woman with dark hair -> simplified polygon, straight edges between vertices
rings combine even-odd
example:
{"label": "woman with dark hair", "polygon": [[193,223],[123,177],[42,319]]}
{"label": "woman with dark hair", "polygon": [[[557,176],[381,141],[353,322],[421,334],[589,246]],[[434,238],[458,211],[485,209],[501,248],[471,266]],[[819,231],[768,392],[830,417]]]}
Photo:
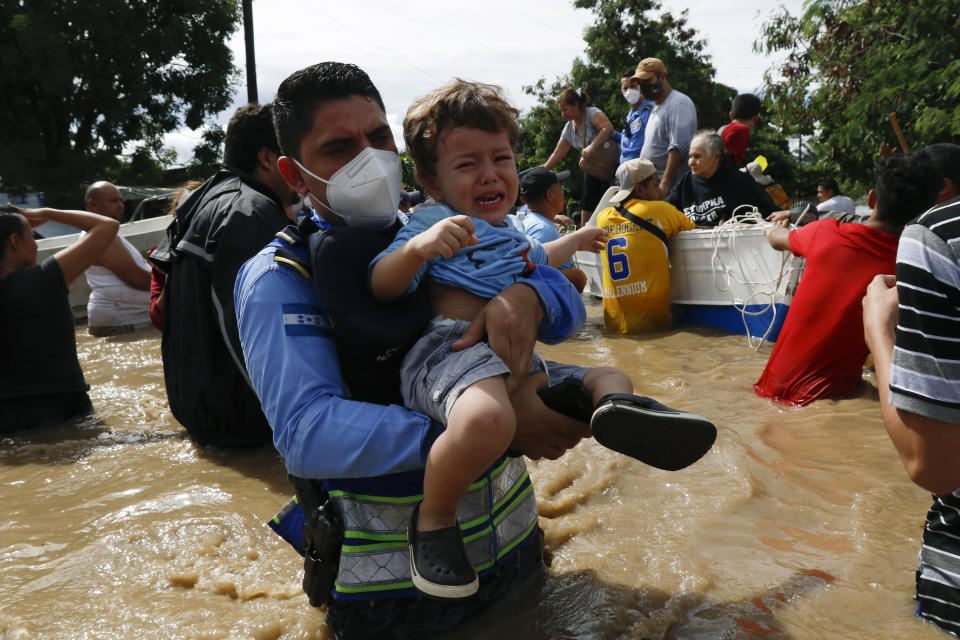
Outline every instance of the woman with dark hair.
{"label": "woman with dark hair", "polygon": [[742,205],[755,206],[764,217],[769,214],[779,210],[765,190],[751,177],[733,166],[722,137],[712,130],[704,130],[697,133],[691,141],[688,162],[691,171],[683,175],[674,185],[666,201],[682,211],[699,227],[713,227],[730,218],[736,208]]}
{"label": "woman with dark hair", "polygon": [[[2,359],[0,370],[0,433],[55,424],[89,413],[92,407],[86,392],[89,388],[84,379],[77,357],[74,321],[68,297],[68,286],[93,263],[116,236],[119,226],[118,220],[88,212],[47,209],[23,209],[8,205],[7,209],[0,212],[0,352]],[[36,265],[38,246],[31,230],[49,220],[76,227],[86,232],[79,241]]]}
{"label": "woman with dark hair", "polygon": [[[612,138],[614,129],[609,119],[599,108],[587,105],[589,99],[586,92],[569,89],[561,93],[558,99],[561,114],[567,120],[555,149],[542,167],[551,169],[563,160],[571,148],[580,149],[583,157],[589,159],[590,149],[585,149],[594,143],[594,149],[599,145],[607,144],[616,145]],[[584,172],[581,205],[581,225],[585,225],[611,183],[609,179],[604,180]]]}

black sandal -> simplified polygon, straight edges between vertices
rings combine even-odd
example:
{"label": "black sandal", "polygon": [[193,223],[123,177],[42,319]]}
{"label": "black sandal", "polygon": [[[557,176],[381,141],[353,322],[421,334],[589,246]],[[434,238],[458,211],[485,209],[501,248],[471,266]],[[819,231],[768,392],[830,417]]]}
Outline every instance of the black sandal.
{"label": "black sandal", "polygon": [[416,531],[416,525],[420,507],[419,503],[411,515],[408,531],[408,538],[411,576],[414,587],[426,595],[441,599],[459,599],[473,596],[479,590],[479,580],[476,572],[468,558],[459,527],[455,526],[429,531]]}
{"label": "black sandal", "polygon": [[709,451],[716,438],[716,427],[704,417],[672,409],[650,398],[628,394],[608,394],[602,398],[593,414],[590,424],[595,440],[606,447],[657,468],[674,471],[684,468],[694,463]]}

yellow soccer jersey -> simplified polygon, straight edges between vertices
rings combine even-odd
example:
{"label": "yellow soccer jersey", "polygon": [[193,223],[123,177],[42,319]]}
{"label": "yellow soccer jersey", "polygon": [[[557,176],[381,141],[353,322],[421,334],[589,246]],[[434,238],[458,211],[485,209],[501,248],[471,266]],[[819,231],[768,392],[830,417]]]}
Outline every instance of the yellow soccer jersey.
{"label": "yellow soccer jersey", "polygon": [[[670,327],[670,268],[667,248],[657,236],[623,217],[613,206],[600,212],[596,223],[608,233],[606,246],[602,255],[603,271],[603,304],[605,325],[608,330],[620,333],[641,333]],[[694,223],[675,207],[665,201],[646,201],[635,199],[627,202],[626,207],[629,212],[661,228],[669,238],[680,231],[694,229]]]}

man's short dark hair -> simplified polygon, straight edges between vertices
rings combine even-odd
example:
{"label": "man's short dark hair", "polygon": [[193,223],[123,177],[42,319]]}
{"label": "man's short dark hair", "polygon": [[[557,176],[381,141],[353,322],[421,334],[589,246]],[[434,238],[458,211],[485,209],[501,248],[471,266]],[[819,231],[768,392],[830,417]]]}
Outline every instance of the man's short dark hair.
{"label": "man's short dark hair", "polygon": [[832,191],[836,195],[840,194],[839,186],[835,179],[829,178],[831,179],[826,179],[819,182],[818,186],[823,188],[825,190]]}
{"label": "man's short dark hair", "polygon": [[621,79],[628,78],[633,78],[635,74],[635,69],[630,69],[621,74]]}
{"label": "man's short dark hair", "polygon": [[20,235],[25,231],[26,219],[20,214],[14,210],[3,206],[0,210],[0,259],[4,258],[8,239],[13,235]]}
{"label": "man's short dark hair", "polygon": [[257,165],[259,151],[263,148],[268,148],[279,154],[279,149],[273,127],[272,105],[268,104],[261,105],[249,104],[237,109],[231,118],[225,134],[223,164],[248,173],[253,172]]}
{"label": "man's short dark hair", "polygon": [[877,218],[898,227],[904,226],[928,209],[933,205],[942,186],[942,176],[928,156],[924,154],[912,154],[895,156],[883,162],[878,168],[875,186],[877,197],[876,206]]}
{"label": "man's short dark hair", "polygon": [[949,143],[936,143],[922,149],[917,153],[927,156],[943,177],[950,180],[956,190],[960,191],[960,145]]}
{"label": "man's short dark hair", "polygon": [[747,93],[738,95],[732,100],[731,114],[734,119],[743,120],[750,120],[761,112],[761,102],[759,98],[752,94]]}
{"label": "man's short dark hair", "polygon": [[385,112],[385,108],[380,94],[366,73],[354,64],[327,61],[294,72],[280,84],[274,102],[274,128],[283,154],[300,160],[300,142],[313,129],[315,111],[322,102],[346,98],[356,95],[371,99]]}

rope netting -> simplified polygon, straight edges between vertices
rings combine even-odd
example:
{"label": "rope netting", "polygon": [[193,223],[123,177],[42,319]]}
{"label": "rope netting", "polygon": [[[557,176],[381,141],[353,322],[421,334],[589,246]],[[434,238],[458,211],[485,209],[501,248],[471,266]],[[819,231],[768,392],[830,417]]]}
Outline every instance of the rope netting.
{"label": "rope netting", "polygon": [[[737,247],[738,231],[750,229],[766,230],[772,223],[766,221],[755,206],[743,204],[734,210],[731,218],[714,228],[712,236],[713,250],[711,260],[715,285],[720,292],[729,292],[733,306],[741,313],[748,345],[758,351],[776,324],[777,315],[776,296],[782,282],[800,268],[788,265],[792,257],[790,251],[784,251],[776,274],[765,280],[750,279],[749,273],[762,271],[756,268],[754,257],[748,251],[740,251]],[[747,317],[762,315],[771,311],[771,319],[762,337],[753,336]],[[731,288],[731,282],[736,282],[747,294],[742,302],[738,302]],[[751,311],[748,307],[766,302],[765,306]]]}

